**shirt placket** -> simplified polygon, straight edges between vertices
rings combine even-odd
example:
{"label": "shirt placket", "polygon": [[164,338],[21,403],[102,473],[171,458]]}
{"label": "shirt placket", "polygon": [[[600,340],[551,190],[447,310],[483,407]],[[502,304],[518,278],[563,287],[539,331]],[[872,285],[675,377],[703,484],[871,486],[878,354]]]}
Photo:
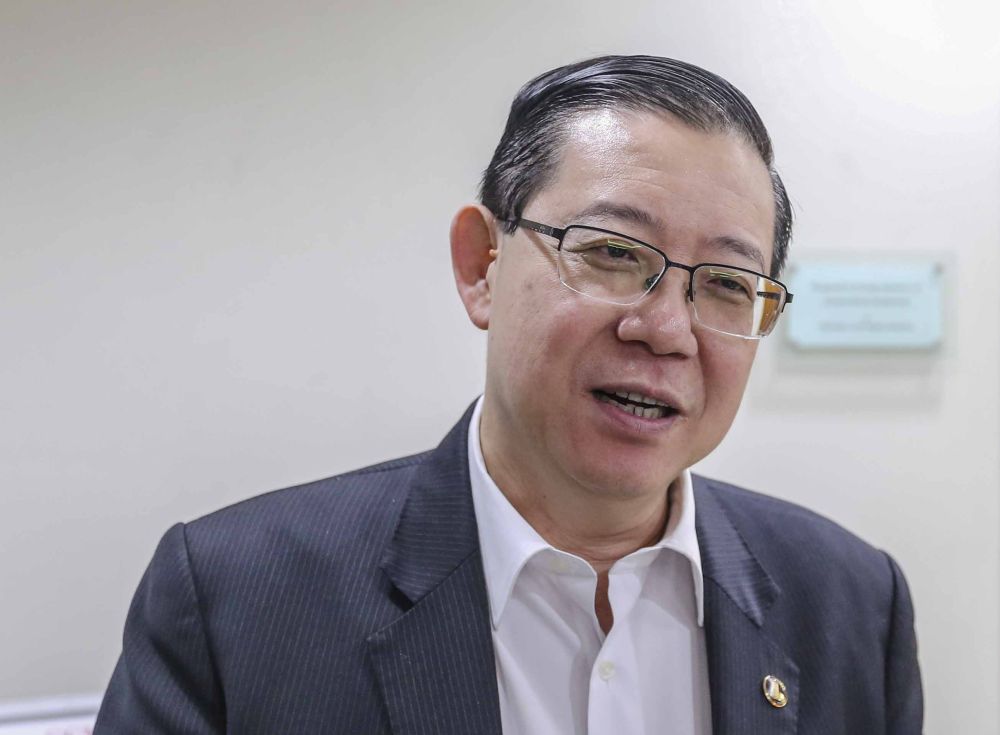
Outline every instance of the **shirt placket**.
{"label": "shirt placket", "polygon": [[652,554],[645,552],[620,560],[609,573],[609,599],[614,617],[613,626],[603,641],[592,667],[588,703],[588,735],[616,735],[644,732],[641,701],[641,684],[637,675],[637,661],[631,634],[630,615],[640,596]]}

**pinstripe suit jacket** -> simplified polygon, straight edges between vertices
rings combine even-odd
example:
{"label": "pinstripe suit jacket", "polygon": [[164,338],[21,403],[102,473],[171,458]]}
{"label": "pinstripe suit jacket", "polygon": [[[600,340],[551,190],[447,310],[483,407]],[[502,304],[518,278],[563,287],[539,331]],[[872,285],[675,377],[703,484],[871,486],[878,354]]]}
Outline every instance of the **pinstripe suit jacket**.
{"label": "pinstripe suit jacket", "polygon": [[[100,711],[94,735],[126,733],[307,735],[312,733],[483,734],[500,733],[498,695],[487,600],[470,489],[466,443],[470,411],[434,451],[252,499],[166,532],[139,586],[127,618],[123,649]],[[813,735],[890,733],[908,735],[921,732],[922,700],[909,595],[901,572],[892,560],[830,522],[790,504],[696,477],[697,532],[704,562],[706,631],[714,733],[769,733]],[[778,710],[765,701],[760,682],[771,673],[787,685],[788,705]]]}

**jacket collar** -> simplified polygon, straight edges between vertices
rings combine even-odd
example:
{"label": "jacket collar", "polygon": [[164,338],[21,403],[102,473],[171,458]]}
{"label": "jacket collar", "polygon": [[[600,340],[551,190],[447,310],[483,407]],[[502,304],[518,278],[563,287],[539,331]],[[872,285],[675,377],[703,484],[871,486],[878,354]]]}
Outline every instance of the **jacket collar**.
{"label": "jacket collar", "polygon": [[[798,708],[801,695],[798,666],[772,638],[767,619],[768,613],[780,598],[781,589],[753,551],[730,516],[728,496],[733,490],[720,487],[702,477],[693,476],[697,510],[696,524],[702,556],[705,581],[705,633],[710,685],[713,728],[715,732],[762,732],[791,735],[798,731]],[[785,684],[788,700],[783,708],[773,707],[764,696],[764,679],[773,675]]]}
{"label": "jacket collar", "polygon": [[368,652],[379,682],[393,733],[399,735],[469,733],[500,735],[501,727],[498,690],[487,595],[480,554],[468,470],[467,441],[471,409],[416,470],[393,538],[387,547],[380,566],[393,586],[404,598],[401,616],[368,638]]}
{"label": "jacket collar", "polygon": [[[470,485],[467,448],[469,424],[474,406],[470,406],[461,420],[417,469],[393,536],[380,565],[394,587],[405,597],[404,614],[368,639],[369,653],[383,692],[394,733],[500,733],[500,712],[488,601]],[[726,504],[709,480],[693,475],[697,530],[705,581],[705,624],[714,732],[742,732],[752,723],[758,730],[789,735],[797,731],[798,668],[766,634],[766,614],[781,594],[780,588],[749,547],[726,510]],[[769,706],[761,693],[762,678],[770,673],[786,683],[790,703],[780,710]]]}
{"label": "jacket collar", "polygon": [[404,504],[395,533],[382,558],[381,567],[398,590],[414,605],[447,578],[458,566],[479,550],[477,529],[470,487],[467,448],[468,429],[474,403],[437,447],[418,467]]}
{"label": "jacket collar", "polygon": [[[469,425],[475,406],[474,402],[439,445],[418,468],[403,508],[394,536],[383,557],[381,566],[395,586],[414,604],[444,580],[466,559],[479,551],[479,541],[469,477],[468,454]],[[758,627],[763,625],[765,613],[780,593],[780,588],[746,545],[711,488],[711,480],[692,474],[696,513],[696,527],[704,577],[712,580],[728,594],[743,613]]]}
{"label": "jacket collar", "polygon": [[747,545],[725,511],[717,492],[711,488],[712,481],[697,475],[692,475],[696,502],[696,527],[702,558],[704,578],[710,579],[726,593],[743,613],[759,628],[764,624],[766,612],[780,594],[780,588]]}

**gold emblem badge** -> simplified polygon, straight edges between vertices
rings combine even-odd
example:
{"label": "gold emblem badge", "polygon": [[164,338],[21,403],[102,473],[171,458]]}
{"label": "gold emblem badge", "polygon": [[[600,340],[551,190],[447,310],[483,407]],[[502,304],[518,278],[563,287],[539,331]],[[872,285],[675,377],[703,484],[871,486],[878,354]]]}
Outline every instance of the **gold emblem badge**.
{"label": "gold emblem badge", "polygon": [[775,708],[784,708],[788,702],[787,692],[785,684],[779,679],[771,674],[764,677],[762,684],[763,693],[768,702]]}

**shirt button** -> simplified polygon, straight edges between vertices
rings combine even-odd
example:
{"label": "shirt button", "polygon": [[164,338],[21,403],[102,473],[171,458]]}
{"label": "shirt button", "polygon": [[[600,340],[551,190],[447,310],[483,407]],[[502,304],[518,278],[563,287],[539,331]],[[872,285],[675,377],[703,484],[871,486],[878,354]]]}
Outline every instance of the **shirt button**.
{"label": "shirt button", "polygon": [[615,674],[615,664],[610,661],[601,661],[598,665],[598,673],[601,678],[606,681],[610,680]]}

